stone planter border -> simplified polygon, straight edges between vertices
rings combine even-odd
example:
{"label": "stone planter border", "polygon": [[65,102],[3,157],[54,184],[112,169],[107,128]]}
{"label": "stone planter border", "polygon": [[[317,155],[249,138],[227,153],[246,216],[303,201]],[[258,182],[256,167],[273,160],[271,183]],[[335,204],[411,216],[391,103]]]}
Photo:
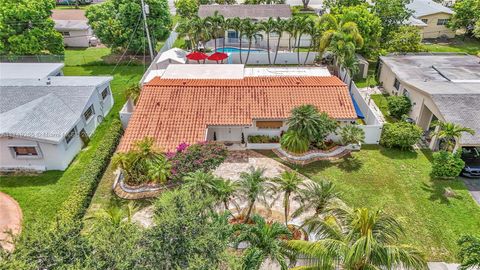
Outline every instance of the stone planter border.
{"label": "stone planter border", "polygon": [[344,146],[337,146],[327,151],[315,150],[309,151],[303,154],[293,154],[285,150],[280,147],[273,149],[274,153],[283,160],[293,164],[300,165],[306,165],[316,161],[323,160],[332,160],[341,158],[349,154],[353,151],[359,151],[361,146],[356,144],[351,144]]}
{"label": "stone planter border", "polygon": [[124,179],[123,174],[119,171],[118,171],[114,182],[112,188],[115,194],[119,197],[125,199],[139,199],[152,198],[157,197],[160,193],[164,191],[175,187],[178,185],[177,183],[165,185],[157,185],[159,184],[152,185],[130,186],[123,181]]}

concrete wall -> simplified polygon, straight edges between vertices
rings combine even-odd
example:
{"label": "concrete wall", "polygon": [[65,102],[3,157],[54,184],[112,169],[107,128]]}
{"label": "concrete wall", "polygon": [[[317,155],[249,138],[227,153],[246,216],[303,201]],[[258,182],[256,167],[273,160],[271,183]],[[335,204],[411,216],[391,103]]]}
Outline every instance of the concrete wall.
{"label": "concrete wall", "polygon": [[89,47],[89,43],[90,39],[92,36],[92,32],[90,28],[89,29],[83,30],[71,30],[69,31],[63,30],[60,32],[69,32],[70,36],[64,36],[64,42],[65,46],[70,47],[82,47],[84,48]]}
{"label": "concrete wall", "polygon": [[[242,53],[242,60],[244,64],[259,65],[265,64],[269,64],[268,57],[268,52],[251,52],[249,56],[248,63],[245,63],[247,57],[247,53]],[[297,53],[291,52],[278,52],[277,58],[275,63],[279,65],[298,64],[298,58]],[[236,53],[231,53],[228,59],[228,63],[235,64],[240,64],[240,54]],[[317,54],[316,52],[310,52],[307,59],[306,64],[313,64],[314,61]],[[307,52],[300,52],[300,64],[304,63],[307,56]],[[276,53],[272,52],[271,51],[270,56],[272,64]]]}
{"label": "concrete wall", "polygon": [[417,18],[422,20],[424,19],[428,20],[427,22],[427,26],[421,28],[422,35],[424,39],[428,39],[439,38],[445,36],[449,38],[451,38],[455,37],[455,32],[450,29],[445,25],[437,25],[438,19],[450,19],[452,15],[445,13],[436,13],[438,14],[434,14],[426,16],[419,17]]}

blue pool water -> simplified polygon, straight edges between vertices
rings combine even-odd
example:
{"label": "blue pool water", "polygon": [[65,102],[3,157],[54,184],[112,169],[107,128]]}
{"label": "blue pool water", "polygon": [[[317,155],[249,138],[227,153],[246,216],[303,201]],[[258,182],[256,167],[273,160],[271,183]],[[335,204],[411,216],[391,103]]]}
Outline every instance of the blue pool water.
{"label": "blue pool water", "polygon": [[[244,53],[248,53],[248,49],[241,49],[233,47],[229,47],[221,48],[223,47],[218,48],[218,46],[216,52],[233,53],[239,53],[241,50],[242,54]],[[253,53],[257,52],[261,52],[264,50],[255,49],[251,49],[250,52]]]}

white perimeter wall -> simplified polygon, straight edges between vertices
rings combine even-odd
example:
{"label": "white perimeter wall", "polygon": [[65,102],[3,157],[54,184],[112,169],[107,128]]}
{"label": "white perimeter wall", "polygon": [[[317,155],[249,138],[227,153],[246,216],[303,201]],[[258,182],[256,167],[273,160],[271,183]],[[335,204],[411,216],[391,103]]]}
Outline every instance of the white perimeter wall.
{"label": "white perimeter wall", "polygon": [[[268,52],[251,52],[249,56],[248,63],[245,63],[247,57],[247,53],[242,52],[242,56],[243,64],[260,65],[265,64],[269,64],[268,57]],[[283,65],[298,64],[298,58],[297,53],[291,52],[278,52],[277,58],[275,63],[278,65]],[[227,61],[231,64],[240,64],[240,53],[231,53]],[[309,52],[306,64],[313,64],[315,58],[317,54],[316,52]],[[303,64],[307,56],[307,52],[300,52],[300,64]],[[270,52],[271,61],[273,62],[275,56],[275,52]]]}

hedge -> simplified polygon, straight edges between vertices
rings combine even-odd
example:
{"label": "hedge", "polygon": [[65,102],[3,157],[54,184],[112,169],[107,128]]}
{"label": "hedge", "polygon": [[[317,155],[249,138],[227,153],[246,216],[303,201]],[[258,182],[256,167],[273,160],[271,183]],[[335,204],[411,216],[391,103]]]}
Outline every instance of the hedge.
{"label": "hedge", "polygon": [[441,151],[434,153],[433,155],[432,176],[439,178],[454,178],[460,175],[461,172],[465,165],[465,162],[461,158],[461,151],[457,151],[456,153],[452,153],[445,151],[441,150]]}
{"label": "hedge", "polygon": [[64,202],[57,215],[57,220],[60,222],[69,222],[81,219],[85,213],[95,190],[114,152],[122,134],[122,129],[121,122],[117,119],[115,119],[96,148],[92,158],[89,163],[85,167],[76,186],[74,186],[69,197]]}

